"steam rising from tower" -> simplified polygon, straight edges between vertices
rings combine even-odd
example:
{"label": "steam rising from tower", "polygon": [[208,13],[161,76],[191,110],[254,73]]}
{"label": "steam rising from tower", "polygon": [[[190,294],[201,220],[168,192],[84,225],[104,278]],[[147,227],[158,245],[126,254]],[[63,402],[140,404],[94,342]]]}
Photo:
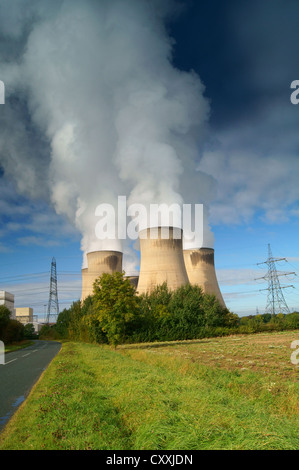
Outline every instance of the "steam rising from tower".
{"label": "steam rising from tower", "polygon": [[[0,25],[3,37],[1,52],[1,79],[6,83],[6,103],[12,102],[14,106],[5,106],[5,117],[0,123],[3,132],[0,137],[1,163],[6,175],[14,180],[20,193],[33,198],[42,198],[52,204],[58,214],[65,215],[82,235],[81,246],[85,268],[88,253],[101,250],[121,251],[125,253],[124,268],[129,275],[129,268],[137,265],[139,258],[129,242],[117,240],[98,240],[94,233],[97,220],[95,213],[97,205],[104,202],[116,205],[118,195],[126,195],[129,204],[167,203],[208,203],[214,193],[214,179],[199,171],[200,151],[203,144],[209,112],[209,107],[200,78],[193,72],[185,72],[173,67],[172,56],[174,43],[164,26],[176,10],[176,2],[171,0],[83,0],[15,0],[13,9],[7,2],[0,2]],[[7,59],[5,52],[5,40],[14,46],[14,56]]]}

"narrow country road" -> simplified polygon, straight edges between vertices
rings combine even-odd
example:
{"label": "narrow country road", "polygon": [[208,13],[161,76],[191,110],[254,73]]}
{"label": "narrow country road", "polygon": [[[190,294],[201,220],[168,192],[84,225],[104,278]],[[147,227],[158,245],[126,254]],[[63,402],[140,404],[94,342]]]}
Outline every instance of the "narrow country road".
{"label": "narrow country road", "polygon": [[7,422],[16,410],[19,405],[24,401],[31,389],[50,362],[59,351],[61,347],[60,342],[35,341],[34,344],[28,347],[5,355],[5,365],[0,364],[0,432],[2,431]]}

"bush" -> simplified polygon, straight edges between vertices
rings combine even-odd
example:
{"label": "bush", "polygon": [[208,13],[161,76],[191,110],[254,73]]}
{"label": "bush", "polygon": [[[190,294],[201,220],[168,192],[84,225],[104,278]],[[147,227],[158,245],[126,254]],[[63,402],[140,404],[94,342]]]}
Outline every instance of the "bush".
{"label": "bush", "polygon": [[140,316],[135,326],[135,331],[131,339],[134,341],[162,341],[192,339],[198,337],[202,337],[210,333],[215,327],[225,327],[238,324],[238,317],[222,307],[215,297],[204,293],[200,287],[188,285],[181,287],[173,292],[168,290],[166,283],[161,286],[159,286],[150,294],[140,296]]}
{"label": "bush", "polygon": [[10,343],[21,341],[24,337],[24,325],[18,321],[10,318],[11,314],[10,310],[4,305],[0,305],[0,340],[7,344],[12,344]]}
{"label": "bush", "polygon": [[24,339],[35,339],[37,336],[35,332],[34,325],[29,323],[24,326]]}
{"label": "bush", "polygon": [[175,291],[170,291],[165,283],[157,287],[149,294],[137,295],[135,289],[125,277],[123,272],[111,274],[104,274],[94,282],[94,294],[85,299],[83,303],[79,301],[73,303],[70,309],[65,309],[59,314],[56,326],[51,330],[44,331],[47,337],[56,338],[68,338],[79,341],[99,343],[109,343],[115,346],[120,343],[152,342],[159,341],[184,340],[233,334],[250,334],[265,331],[279,331],[285,329],[299,328],[299,313],[284,315],[280,314],[274,317],[270,314],[252,315],[240,318],[219,303],[215,296],[204,293],[200,287],[188,285],[181,287]]}
{"label": "bush", "polygon": [[55,325],[52,325],[44,324],[41,329],[39,333],[39,339],[44,340],[54,340],[59,339],[59,336],[57,332],[56,331]]}
{"label": "bush", "polygon": [[11,311],[4,305],[0,305],[0,340],[4,341],[3,337],[4,339],[5,330],[7,327],[10,320]]}
{"label": "bush", "polygon": [[3,334],[2,339],[5,344],[10,344],[16,342],[22,341],[24,338],[24,325],[18,321],[16,320],[9,320],[8,324],[7,324]]}
{"label": "bush", "polygon": [[125,341],[129,333],[130,325],[137,314],[138,308],[138,304],[135,291],[135,287],[131,284],[130,280],[124,277],[124,273],[116,272],[112,275],[105,273],[98,279],[94,282],[94,292],[92,304],[92,320],[97,322],[103,333],[105,333],[110,344],[116,345]]}

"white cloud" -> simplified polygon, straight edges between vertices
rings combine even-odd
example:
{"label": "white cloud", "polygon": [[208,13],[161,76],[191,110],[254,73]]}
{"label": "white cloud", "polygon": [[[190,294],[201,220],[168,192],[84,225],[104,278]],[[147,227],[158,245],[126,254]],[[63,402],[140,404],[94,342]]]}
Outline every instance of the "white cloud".
{"label": "white cloud", "polygon": [[257,283],[256,279],[262,276],[261,271],[262,270],[256,269],[241,268],[237,269],[227,269],[221,268],[217,270],[217,278],[219,283],[222,287],[226,286],[241,285],[251,285],[249,286],[255,285],[258,289],[259,284]]}
{"label": "white cloud", "polygon": [[[214,176],[218,184],[217,191],[210,207],[211,223],[248,223],[257,214],[261,215],[266,223],[284,223],[292,216],[298,215],[295,207],[299,199],[299,159],[297,154],[291,153],[284,153],[283,148],[278,147],[271,152],[264,151],[263,146],[259,142],[256,130],[258,126],[267,127],[267,123],[257,121],[252,124],[251,139],[253,143],[251,147],[246,140],[242,141],[242,126],[225,131],[218,135],[218,145],[217,149],[206,151],[199,167],[202,171]],[[275,133],[279,132],[278,128],[267,128],[268,133]]]}

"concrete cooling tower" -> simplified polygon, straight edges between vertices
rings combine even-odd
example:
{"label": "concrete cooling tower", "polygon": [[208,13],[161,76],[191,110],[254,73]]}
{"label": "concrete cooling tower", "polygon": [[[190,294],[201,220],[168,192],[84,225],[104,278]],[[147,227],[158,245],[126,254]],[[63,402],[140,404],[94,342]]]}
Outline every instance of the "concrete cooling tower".
{"label": "concrete cooling tower", "polygon": [[219,287],[216,275],[214,261],[214,249],[208,248],[200,248],[198,249],[193,249],[183,250],[185,263],[186,268],[190,284],[202,287],[204,293],[214,294],[219,301],[221,305],[225,307],[225,304],[221,293]]}
{"label": "concrete cooling tower", "polygon": [[94,281],[104,273],[112,274],[115,272],[122,272],[122,252],[114,251],[95,251],[87,254],[87,260],[88,268],[82,269],[82,289],[81,302],[88,296],[93,294],[93,285]]}
{"label": "concrete cooling tower", "polygon": [[[182,230],[171,227],[158,227],[154,229],[156,238],[153,238],[153,229],[147,229],[143,230],[139,233],[141,262],[140,263],[140,271],[137,289],[138,294],[150,292],[157,286],[166,282],[170,290],[174,290],[181,286],[189,283],[184,261],[182,246]],[[165,228],[169,230],[168,238],[164,238]]]}
{"label": "concrete cooling tower", "polygon": [[88,281],[87,282],[88,276],[88,268],[83,268],[82,270],[81,268],[82,278],[82,286],[81,301],[83,301],[89,294],[86,295],[87,291],[87,287]]}
{"label": "concrete cooling tower", "polygon": [[132,285],[136,288],[137,288],[139,276],[125,276],[125,278],[129,279],[131,284]]}

